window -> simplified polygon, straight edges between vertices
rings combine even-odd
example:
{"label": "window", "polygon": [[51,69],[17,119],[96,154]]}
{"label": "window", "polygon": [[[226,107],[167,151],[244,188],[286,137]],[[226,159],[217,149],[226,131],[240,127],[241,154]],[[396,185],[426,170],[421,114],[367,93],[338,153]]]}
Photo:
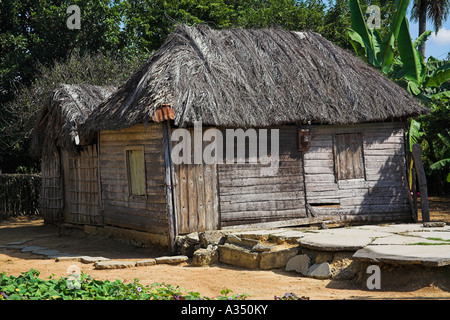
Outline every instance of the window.
{"label": "window", "polygon": [[335,174],[338,180],[359,179],[364,178],[363,146],[361,133],[354,133],[350,134],[334,134],[334,154]]}
{"label": "window", "polygon": [[144,151],[144,147],[127,147],[126,152],[127,172],[128,178],[129,194],[137,196],[146,196],[146,181],[145,172]]}

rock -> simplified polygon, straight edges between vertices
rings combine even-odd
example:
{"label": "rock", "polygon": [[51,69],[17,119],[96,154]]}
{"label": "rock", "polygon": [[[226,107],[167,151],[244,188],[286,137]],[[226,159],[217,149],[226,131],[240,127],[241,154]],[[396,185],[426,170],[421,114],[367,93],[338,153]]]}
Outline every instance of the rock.
{"label": "rock", "polygon": [[193,265],[198,266],[205,266],[218,263],[219,261],[219,255],[217,250],[207,249],[203,249],[203,248],[195,251],[193,255]]}
{"label": "rock", "polygon": [[92,263],[94,263],[102,261],[106,261],[110,260],[110,259],[102,257],[97,257],[85,256],[81,256],[80,258],[80,262],[87,264]]}
{"label": "rock", "polygon": [[353,279],[357,276],[360,271],[360,263],[352,259],[352,252],[340,252],[335,254],[333,261],[330,263],[331,275],[331,279],[342,280],[349,280]]}
{"label": "rock", "polygon": [[219,261],[228,264],[242,267],[252,269],[258,268],[260,257],[258,253],[249,252],[250,250],[242,247],[226,243],[223,245],[219,245]]}
{"label": "rock", "polygon": [[294,247],[295,248],[284,249],[275,251],[263,252],[261,254],[259,265],[261,269],[269,269],[285,267],[288,261],[298,253],[298,248]]}
{"label": "rock", "polygon": [[144,260],[138,261],[136,262],[136,266],[147,266],[156,265],[156,260],[154,259],[147,259],[149,260]]}
{"label": "rock", "polygon": [[196,243],[186,240],[181,247],[179,251],[180,254],[185,256],[192,257],[195,251],[201,247],[200,243]]}
{"label": "rock", "polygon": [[230,235],[228,235],[226,239],[226,242],[232,244],[244,246],[252,248],[253,247],[259,243],[258,240],[252,239],[242,238],[232,234]]}
{"label": "rock", "polygon": [[320,279],[327,279],[331,277],[331,271],[329,263],[325,262],[320,264],[315,264],[308,269],[307,276],[310,277]]}
{"label": "rock", "polygon": [[210,245],[222,245],[225,243],[226,237],[225,233],[223,231],[213,230],[211,231],[199,232],[198,235],[199,239],[204,247],[206,248]]}
{"label": "rock", "polygon": [[253,246],[251,250],[255,252],[263,252],[270,251],[276,247],[276,245],[270,245],[266,244],[258,243],[257,244]]}
{"label": "rock", "polygon": [[446,223],[444,222],[439,222],[435,221],[437,222],[424,222],[423,225],[425,227],[445,227],[446,225]]}
{"label": "rock", "polygon": [[287,262],[285,270],[288,271],[295,271],[300,273],[305,276],[307,275],[308,270],[310,266],[310,260],[309,256],[305,254],[300,254],[302,255],[297,255],[293,257]]}
{"label": "rock", "polygon": [[137,264],[135,262],[123,261],[119,261],[110,260],[106,261],[101,261],[94,263],[94,268],[97,269],[103,270],[104,269],[121,269],[126,268],[133,267]]}
{"label": "rock", "polygon": [[176,264],[180,263],[185,262],[189,259],[188,256],[183,255],[180,255],[176,256],[166,256],[155,258],[157,264]]}

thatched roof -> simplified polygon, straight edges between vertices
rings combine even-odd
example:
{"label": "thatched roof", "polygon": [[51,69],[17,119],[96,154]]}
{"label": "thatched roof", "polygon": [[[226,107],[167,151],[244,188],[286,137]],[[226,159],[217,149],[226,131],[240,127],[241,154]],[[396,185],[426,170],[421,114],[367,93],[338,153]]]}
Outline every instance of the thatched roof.
{"label": "thatched roof", "polygon": [[47,103],[42,108],[33,131],[32,152],[37,155],[55,151],[55,147],[64,147],[75,152],[76,147],[75,139],[79,134],[79,127],[87,118],[99,105],[103,101],[109,97],[117,88],[111,86],[101,87],[87,84],[75,85],[69,85],[63,84],[53,91]]}
{"label": "thatched roof", "polygon": [[421,114],[427,110],[423,107],[404,90],[358,58],[333,44],[315,32],[294,32],[276,29],[245,30],[241,29],[213,30],[206,26],[191,27],[181,24],[168,38],[159,50],[122,86],[90,116],[83,127],[83,131],[105,129],[116,130],[154,119],[156,110],[163,105],[171,105],[174,111],[174,124],[180,126],[190,126],[195,121],[202,121],[204,125],[240,127],[264,126],[306,122],[326,124],[342,124],[381,121],[388,119]]}

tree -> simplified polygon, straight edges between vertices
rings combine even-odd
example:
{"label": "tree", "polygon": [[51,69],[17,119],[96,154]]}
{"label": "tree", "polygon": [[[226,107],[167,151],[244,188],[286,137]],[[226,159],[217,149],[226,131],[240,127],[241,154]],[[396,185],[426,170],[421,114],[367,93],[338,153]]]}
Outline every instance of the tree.
{"label": "tree", "polygon": [[[427,27],[427,19],[431,20],[434,26],[434,30],[436,34],[437,34],[443,22],[448,18],[450,11],[450,0],[414,0],[414,4],[412,8],[411,17],[413,21],[418,22],[419,27],[418,36],[422,35],[426,31]],[[421,55],[425,57],[425,42],[423,42],[418,49]]]}

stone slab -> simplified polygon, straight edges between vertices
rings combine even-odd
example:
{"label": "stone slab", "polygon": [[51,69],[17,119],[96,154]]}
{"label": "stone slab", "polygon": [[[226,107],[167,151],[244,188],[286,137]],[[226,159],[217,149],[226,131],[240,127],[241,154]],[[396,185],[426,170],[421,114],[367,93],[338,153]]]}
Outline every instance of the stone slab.
{"label": "stone slab", "polygon": [[259,266],[260,254],[258,253],[250,252],[250,250],[237,246],[228,244],[218,245],[219,253],[219,261],[223,263],[242,267],[251,269],[255,269]]}
{"label": "stone slab", "polygon": [[353,256],[353,259],[374,262],[379,262],[401,264],[416,264],[435,267],[449,265],[450,263],[450,245],[370,245],[362,249],[358,249]]}
{"label": "stone slab", "polygon": [[413,244],[424,243],[435,244],[442,243],[442,241],[431,240],[420,237],[394,234],[393,235],[385,237],[378,238],[369,244],[372,245],[409,245]]}
{"label": "stone slab", "polygon": [[107,261],[103,261],[95,262],[94,264],[94,268],[99,270],[110,269],[121,269],[128,268],[136,266],[136,262],[125,261],[121,261],[109,260]]}
{"label": "stone slab", "polygon": [[157,264],[176,264],[180,263],[185,262],[189,259],[188,256],[183,255],[180,255],[176,256],[164,256],[155,258]]}
{"label": "stone slab", "polygon": [[146,259],[148,260],[144,260],[136,261],[136,266],[147,266],[156,265],[156,259]]}
{"label": "stone slab", "polygon": [[94,263],[102,261],[106,261],[110,260],[110,259],[102,257],[97,257],[85,256],[81,256],[80,258],[80,262],[87,264]]}
{"label": "stone slab", "polygon": [[425,232],[410,232],[406,234],[417,237],[420,237],[426,239],[432,238],[433,239],[439,239],[444,241],[450,241],[450,232],[448,231],[429,231]]}
{"label": "stone slab", "polygon": [[278,268],[285,267],[288,261],[298,253],[298,248],[289,248],[287,249],[277,250],[275,251],[263,252],[259,255],[261,255],[259,265],[261,269],[273,269]]}
{"label": "stone slab", "polygon": [[307,273],[307,277],[310,277],[320,279],[327,279],[331,277],[332,276],[331,269],[329,263],[325,262],[320,264],[315,264],[310,267]]}
{"label": "stone slab", "polygon": [[297,255],[291,258],[286,265],[285,270],[288,271],[295,271],[302,274],[302,275],[306,276],[309,268],[310,268],[310,260],[309,256],[305,254],[300,254],[302,255]]}
{"label": "stone slab", "polygon": [[297,241],[301,246],[312,249],[326,251],[355,251],[368,245],[378,237],[384,237],[392,235],[388,232],[374,231],[370,231],[361,229],[347,228],[337,228],[335,229],[328,229],[305,233],[305,235]]}

